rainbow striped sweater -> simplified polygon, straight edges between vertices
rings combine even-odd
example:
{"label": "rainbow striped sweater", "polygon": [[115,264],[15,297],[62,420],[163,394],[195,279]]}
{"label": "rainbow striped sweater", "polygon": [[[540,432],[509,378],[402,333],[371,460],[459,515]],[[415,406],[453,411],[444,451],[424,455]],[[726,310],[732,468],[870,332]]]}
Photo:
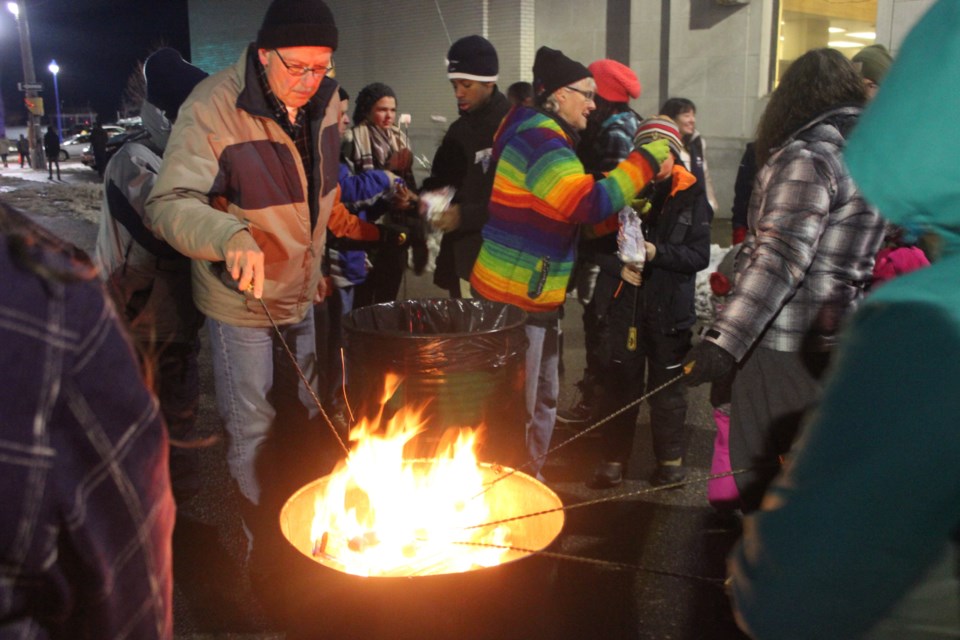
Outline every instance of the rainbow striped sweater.
{"label": "rainbow striped sweater", "polygon": [[562,305],[574,263],[579,224],[600,222],[626,206],[659,169],[657,162],[644,151],[634,151],[601,180],[587,173],[575,153],[571,137],[560,122],[550,115],[531,108],[515,107],[504,119],[494,139],[493,158],[496,167],[488,221],[483,229],[483,243],[471,275],[471,284],[478,294],[487,299],[512,304],[532,313],[553,312]]}

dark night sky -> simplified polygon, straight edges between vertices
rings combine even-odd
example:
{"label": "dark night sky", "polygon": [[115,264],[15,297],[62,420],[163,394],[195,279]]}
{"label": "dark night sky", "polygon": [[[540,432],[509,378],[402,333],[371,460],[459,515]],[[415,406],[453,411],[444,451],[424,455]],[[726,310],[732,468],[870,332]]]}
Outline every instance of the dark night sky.
{"label": "dark night sky", "polygon": [[[66,110],[91,108],[102,115],[106,123],[115,120],[128,77],[149,52],[161,45],[176,47],[189,60],[189,45],[187,0],[25,0],[36,76],[44,85],[43,97],[48,115],[55,109],[52,74],[46,69],[52,58],[61,66],[58,80],[61,103]],[[17,85],[23,78],[19,36],[13,15],[6,8],[6,0],[0,2],[0,81],[8,123],[15,116],[26,112]]]}

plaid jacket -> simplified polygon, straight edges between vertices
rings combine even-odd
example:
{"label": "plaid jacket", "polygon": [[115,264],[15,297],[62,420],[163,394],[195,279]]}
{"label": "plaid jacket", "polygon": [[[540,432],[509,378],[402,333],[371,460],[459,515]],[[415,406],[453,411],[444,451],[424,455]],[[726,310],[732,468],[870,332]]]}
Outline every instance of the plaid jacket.
{"label": "plaid jacket", "polygon": [[[156,402],[144,385],[133,353],[97,280],[64,281],[55,277],[40,277],[13,258],[8,236],[0,234],[0,362],[0,495],[4,496],[0,529],[0,638],[172,638],[172,585],[170,545],[175,514],[167,473],[167,440]],[[66,258],[35,245],[20,251],[49,269],[72,269]],[[11,219],[0,206],[0,225]]]}
{"label": "plaid jacket", "polygon": [[755,343],[776,351],[821,350],[827,348],[842,319],[850,313],[863,296],[883,234],[883,220],[862,198],[842,161],[841,153],[847,135],[855,124],[862,109],[850,106],[828,111],[793,134],[771,157],[758,172],[748,214],[749,230],[738,257],[734,289],[723,310],[705,336],[741,360]]}

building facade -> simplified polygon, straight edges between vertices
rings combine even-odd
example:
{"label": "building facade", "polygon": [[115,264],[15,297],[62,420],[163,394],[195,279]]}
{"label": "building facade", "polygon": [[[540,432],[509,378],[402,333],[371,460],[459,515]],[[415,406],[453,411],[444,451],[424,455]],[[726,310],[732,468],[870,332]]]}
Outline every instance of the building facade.
{"label": "building facade", "polygon": [[[455,102],[445,72],[445,55],[451,41],[469,34],[482,34],[496,46],[500,57],[500,88],[519,80],[531,81],[534,51],[546,44],[586,64],[601,58],[616,58],[633,68],[642,82],[642,96],[631,105],[642,115],[655,114],[666,97],[681,96],[696,102],[698,127],[707,142],[707,158],[720,205],[717,217],[729,217],[735,176],[744,145],[751,139],[766,97],[790,61],[810,48],[833,45],[851,56],[865,44],[881,43],[895,54],[904,36],[934,0],[859,0],[851,3],[829,0],[516,0],[393,0],[384,3],[363,0],[326,0],[337,19],[341,44],[335,56],[336,77],[353,97],[367,83],[378,81],[392,86],[398,97],[398,112],[410,114],[409,134],[423,174],[449,122],[457,117]],[[233,63],[255,36],[269,0],[189,0],[191,61],[211,73]]]}

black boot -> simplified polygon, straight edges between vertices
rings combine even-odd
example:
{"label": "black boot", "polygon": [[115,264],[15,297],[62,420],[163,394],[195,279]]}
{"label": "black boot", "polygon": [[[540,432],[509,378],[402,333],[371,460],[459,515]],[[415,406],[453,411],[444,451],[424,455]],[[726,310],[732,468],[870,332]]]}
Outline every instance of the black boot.
{"label": "black boot", "polygon": [[[658,463],[656,469],[649,479],[649,483],[655,487],[663,486],[681,482],[686,479],[686,469],[682,464],[676,465],[671,465]],[[671,487],[675,489],[681,487]]]}
{"label": "black boot", "polygon": [[610,488],[618,486],[623,483],[624,469],[624,465],[619,462],[603,462],[595,468],[593,481],[596,488]]}

